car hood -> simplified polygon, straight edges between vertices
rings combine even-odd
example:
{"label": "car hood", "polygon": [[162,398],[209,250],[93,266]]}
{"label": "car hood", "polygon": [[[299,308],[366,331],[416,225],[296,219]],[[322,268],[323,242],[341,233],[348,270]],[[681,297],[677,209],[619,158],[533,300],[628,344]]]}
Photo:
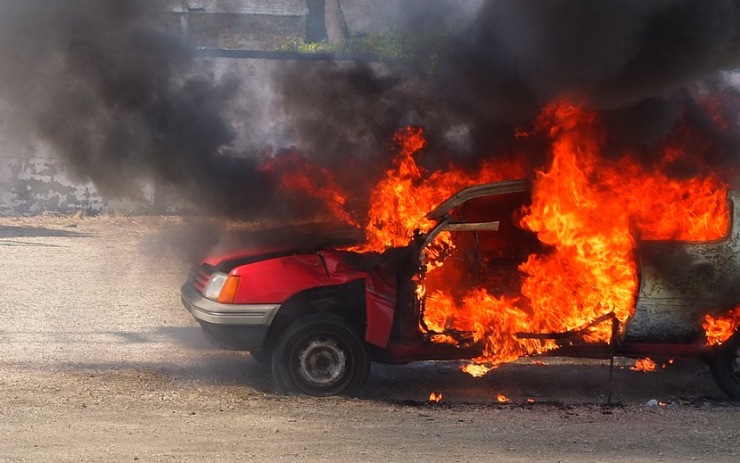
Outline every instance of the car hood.
{"label": "car hood", "polygon": [[322,222],[284,226],[248,231],[233,231],[222,237],[216,245],[211,248],[201,260],[202,264],[217,267],[222,271],[227,271],[236,266],[282,256],[296,254],[307,254],[330,248],[340,248],[360,244],[364,241],[364,231],[353,227],[339,226]]}

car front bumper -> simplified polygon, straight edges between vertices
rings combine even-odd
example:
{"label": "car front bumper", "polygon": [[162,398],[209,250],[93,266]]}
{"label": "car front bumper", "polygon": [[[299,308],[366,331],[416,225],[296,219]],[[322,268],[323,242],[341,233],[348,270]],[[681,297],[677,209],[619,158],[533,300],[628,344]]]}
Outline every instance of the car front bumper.
{"label": "car front bumper", "polygon": [[181,287],[181,297],[183,305],[201,325],[208,340],[220,347],[239,350],[261,350],[268,329],[281,304],[222,304],[206,298],[191,285],[187,283]]}

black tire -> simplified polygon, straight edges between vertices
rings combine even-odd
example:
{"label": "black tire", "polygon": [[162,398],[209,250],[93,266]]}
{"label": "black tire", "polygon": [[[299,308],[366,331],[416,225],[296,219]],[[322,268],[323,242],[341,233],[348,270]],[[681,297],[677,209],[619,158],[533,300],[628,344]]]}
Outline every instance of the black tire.
{"label": "black tire", "polygon": [[722,391],[735,400],[740,400],[740,334],[736,334],[714,351],[709,360],[709,365],[713,378]]}
{"label": "black tire", "polygon": [[268,349],[257,351],[250,351],[251,356],[260,367],[270,372],[272,366],[271,362],[272,356],[272,352]]}
{"label": "black tire", "polygon": [[292,323],[281,336],[273,352],[272,361],[272,371],[277,389],[283,394],[303,394],[313,396],[354,395],[362,389],[369,375],[371,362],[366,345],[350,324],[343,319],[335,316],[319,314],[305,317]]}

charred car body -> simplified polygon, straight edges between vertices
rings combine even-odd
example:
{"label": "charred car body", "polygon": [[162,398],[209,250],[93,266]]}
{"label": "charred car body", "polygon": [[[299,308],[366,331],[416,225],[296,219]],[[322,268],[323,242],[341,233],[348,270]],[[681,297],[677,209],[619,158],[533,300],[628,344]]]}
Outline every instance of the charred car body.
{"label": "charred car body", "polygon": [[[419,279],[423,276],[428,249],[441,232],[455,233],[459,258],[467,261],[472,273],[497,274],[501,292],[517,286],[509,280],[518,278],[518,266],[527,255],[544,247],[533,233],[516,226],[513,216],[530,198],[530,182],[523,180],[479,185],[462,190],[426,216],[437,224],[426,233],[417,233],[406,247],[393,248],[381,253],[362,253],[321,246],[259,248],[238,253],[210,255],[194,268],[181,290],[183,303],[201,325],[207,338],[218,347],[250,351],[257,361],[271,368],[277,388],[282,392],[315,395],[356,394],[369,376],[371,361],[400,364],[420,360],[472,359],[481,355],[483,347],[470,333],[432,331],[424,323],[425,296],[419,294]],[[623,327],[616,327],[609,346],[584,345],[570,341],[574,333],[521,333],[522,337],[549,338],[563,346],[556,355],[645,357],[707,356],[714,377],[720,387],[733,398],[740,398],[740,340],[737,334],[717,348],[708,348],[702,325],[703,318],[711,308],[721,309],[740,302],[740,229],[733,224],[740,213],[739,195],[731,190],[728,198],[732,215],[729,234],[722,240],[702,244],[665,241],[641,243],[637,252],[639,287],[634,315]],[[433,341],[437,336],[453,336],[455,344]],[[475,276],[457,275],[462,279]]]}

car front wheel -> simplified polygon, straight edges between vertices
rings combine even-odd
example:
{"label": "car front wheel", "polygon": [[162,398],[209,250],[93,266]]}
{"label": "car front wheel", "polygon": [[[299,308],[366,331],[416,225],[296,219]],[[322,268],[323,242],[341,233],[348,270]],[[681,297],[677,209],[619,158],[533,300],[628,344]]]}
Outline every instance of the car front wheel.
{"label": "car front wheel", "polygon": [[715,381],[720,388],[727,394],[735,400],[740,400],[740,334],[736,334],[722,345],[715,350],[709,360],[710,370]]}
{"label": "car front wheel", "polygon": [[321,314],[308,316],[293,322],[281,337],[272,355],[272,369],[277,389],[284,394],[304,394],[313,396],[354,395],[363,387],[369,375],[370,367],[370,359],[366,346],[350,324],[339,317]]}

